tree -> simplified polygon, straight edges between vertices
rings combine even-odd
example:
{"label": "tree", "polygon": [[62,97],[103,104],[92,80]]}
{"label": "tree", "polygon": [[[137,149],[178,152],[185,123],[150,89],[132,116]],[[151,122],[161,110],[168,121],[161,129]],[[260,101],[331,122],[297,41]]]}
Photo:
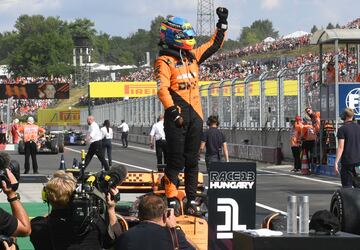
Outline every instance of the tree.
{"label": "tree", "polygon": [[335,28],[333,24],[330,22],[329,23],[326,28],[327,29],[334,29]]}
{"label": "tree", "polygon": [[339,24],[337,23],[335,27],[336,29],[340,29],[341,28]]}
{"label": "tree", "polygon": [[73,69],[70,65],[72,55],[72,49],[73,45],[70,33],[65,22],[61,21],[59,18],[51,17],[46,18],[40,15],[31,16],[23,15],[17,19],[15,26],[17,33],[14,49],[9,57],[9,68],[15,75],[30,76],[52,76],[69,75]]}
{"label": "tree", "polygon": [[313,25],[312,29],[311,27],[311,33],[314,34],[318,29],[316,25]]}
{"label": "tree", "polygon": [[250,27],[244,27],[241,33],[240,38],[240,42],[241,46],[245,46],[256,43],[260,42],[267,37],[271,37],[276,38],[278,37],[278,31],[274,30],[272,22],[268,20],[257,20],[252,23]]}

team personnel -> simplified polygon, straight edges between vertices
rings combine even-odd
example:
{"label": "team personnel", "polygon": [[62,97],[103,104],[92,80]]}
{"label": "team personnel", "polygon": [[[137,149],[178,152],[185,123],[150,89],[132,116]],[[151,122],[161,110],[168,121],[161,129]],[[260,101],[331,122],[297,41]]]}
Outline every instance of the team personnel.
{"label": "team personnel", "polygon": [[357,182],[353,182],[353,178],[357,176],[356,172],[355,167],[360,166],[360,125],[359,125],[353,121],[354,113],[353,109],[346,108],[342,114],[341,118],[344,122],[343,126],[338,129],[337,138],[338,136],[338,147],[336,153],[336,157],[334,165],[334,169],[336,173],[339,173],[339,169],[338,164],[340,160],[341,164],[341,168],[340,175],[341,179],[342,187],[349,188],[359,186],[353,185]]}
{"label": "team personnel", "polygon": [[320,130],[320,112],[315,112],[311,109],[313,108],[307,107],[305,110],[306,113],[310,118],[316,134],[318,134]]}
{"label": "team personnel", "polygon": [[225,135],[218,129],[219,123],[217,116],[212,115],[208,117],[207,124],[209,127],[209,129],[203,133],[201,141],[200,151],[202,152],[206,149],[205,157],[206,167],[209,172],[209,166],[212,162],[216,162],[223,161],[222,156],[222,151],[226,162],[229,162],[229,157],[227,145]]}
{"label": "team personnel", "polygon": [[11,130],[10,130],[12,138],[13,145],[14,144],[18,144],[19,138],[19,134],[20,136],[19,131],[19,121],[16,117],[16,119],[14,119],[13,124],[11,126]]}
{"label": "team personnel", "polygon": [[165,164],[167,163],[166,159],[167,155],[167,145],[165,137],[164,126],[164,116],[160,115],[157,122],[153,125],[150,134],[150,146],[153,150],[155,144],[156,155],[157,159],[157,164]]}
{"label": "team personnel", "polygon": [[88,116],[87,121],[89,128],[87,138],[90,145],[87,153],[85,159],[85,168],[87,167],[91,160],[94,155],[96,155],[100,161],[102,165],[102,166],[105,170],[109,170],[109,166],[104,157],[102,146],[102,142],[103,134],[100,129],[98,125],[94,120],[94,116]]}
{"label": "team personnel", "polygon": [[290,144],[294,160],[294,168],[290,171],[295,172],[297,172],[301,170],[301,157],[300,159],[301,145],[300,147],[301,141],[302,129],[303,127],[302,120],[300,116],[296,116],[294,121],[293,122],[292,127],[290,133]]}
{"label": "team personnel", "polygon": [[308,168],[309,170],[313,170],[312,165],[313,167],[314,159],[314,149],[317,137],[316,130],[313,125],[312,121],[308,119],[305,119],[302,128],[302,146],[303,154],[305,154],[308,161]]}
{"label": "team personnel", "polygon": [[22,135],[25,145],[25,165],[24,163],[25,170],[24,174],[28,174],[30,169],[30,165],[29,160],[30,156],[31,156],[34,174],[38,174],[38,167],[36,155],[37,153],[37,142],[39,134],[41,134],[45,133],[45,129],[42,128],[34,124],[34,118],[30,116],[27,120],[27,124],[19,128],[19,131]]}
{"label": "team personnel", "polygon": [[103,154],[105,157],[105,151],[107,151],[108,161],[110,168],[112,165],[112,146],[113,132],[112,128],[110,126],[110,122],[109,120],[105,120],[101,129],[101,131],[103,135],[102,144]]}
{"label": "team personnel", "polygon": [[0,121],[0,144],[6,144],[6,139],[7,125],[2,121]]}
{"label": "team personnel", "polygon": [[121,125],[120,123],[119,129],[121,129],[122,135],[121,133],[121,137],[122,143],[124,148],[127,148],[128,146],[128,139],[129,127],[127,123],[126,124],[125,120],[121,120]]}
{"label": "team personnel", "polygon": [[227,23],[228,9],[219,7],[216,11],[219,19],[215,33],[211,39],[198,48],[194,49],[195,41],[195,33],[191,25],[184,19],[179,17],[169,16],[161,23],[160,32],[160,48],[159,57],[156,59],[154,72],[158,89],[158,96],[163,105],[165,110],[164,121],[164,127],[168,148],[167,165],[165,169],[165,175],[163,179],[165,184],[165,192],[170,206],[174,206],[176,202],[178,177],[179,172],[185,167],[185,188],[187,197],[186,212],[193,215],[197,210],[195,200],[198,177],[198,155],[200,144],[200,138],[202,133],[203,117],[199,89],[199,65],[217,51],[223,45]]}

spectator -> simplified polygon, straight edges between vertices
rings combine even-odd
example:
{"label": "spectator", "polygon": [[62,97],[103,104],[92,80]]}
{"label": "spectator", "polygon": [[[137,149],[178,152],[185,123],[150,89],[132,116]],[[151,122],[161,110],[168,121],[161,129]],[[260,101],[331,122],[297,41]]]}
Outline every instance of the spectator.
{"label": "spectator", "polygon": [[121,137],[122,143],[124,148],[127,148],[128,146],[128,139],[129,127],[127,123],[126,124],[125,120],[121,120],[121,124],[120,124],[119,128],[121,131],[122,132]]}
{"label": "spectator", "polygon": [[0,144],[6,144],[6,139],[7,125],[2,121],[0,121]]}
{"label": "spectator", "polygon": [[98,125],[94,120],[94,116],[88,116],[87,121],[89,128],[87,136],[88,141],[90,145],[87,153],[85,159],[85,168],[87,167],[91,160],[94,155],[96,155],[100,161],[102,165],[102,166],[105,170],[109,170],[109,166],[104,157],[102,146],[102,142],[103,134],[100,129]]}
{"label": "spectator", "polygon": [[359,125],[353,121],[354,116],[354,112],[352,109],[346,108],[341,115],[341,118],[344,122],[343,126],[338,129],[337,138],[338,136],[338,147],[336,153],[336,157],[334,165],[334,169],[336,173],[339,173],[339,160],[341,163],[341,167],[340,174],[342,186],[345,188],[358,187],[353,180],[357,175],[355,168],[360,165],[360,125]]}
{"label": "spectator", "polygon": [[[20,201],[20,195],[16,193],[16,189],[18,185],[18,181],[15,176],[15,175],[19,178],[20,173],[19,164],[16,160],[11,160],[9,155],[4,152],[0,152],[0,164],[5,171],[1,183],[1,188],[4,194],[6,195],[12,211],[12,215],[8,213],[0,207],[0,235],[11,236],[27,236],[31,233],[30,221],[27,213]],[[8,184],[4,179],[4,178],[8,180]],[[12,169],[13,173],[10,169]]]}
{"label": "spectator", "polygon": [[16,117],[16,120],[15,118],[11,127],[11,132],[12,140],[13,144],[18,144],[20,134],[19,131],[19,121]]}
{"label": "spectator", "polygon": [[297,172],[301,170],[301,160],[300,156],[301,148],[301,141],[302,129],[303,125],[301,120],[302,120],[300,116],[296,116],[295,121],[291,121],[293,122],[290,134],[290,143],[293,156],[294,160],[294,168],[290,171],[295,172]]}
{"label": "spectator", "polygon": [[201,141],[200,150],[202,153],[206,147],[205,159],[207,171],[209,171],[209,167],[212,162],[217,162],[222,161],[222,152],[223,150],[224,157],[226,162],[229,162],[229,157],[227,145],[225,135],[218,129],[219,123],[217,116],[212,115],[208,117],[207,124],[209,127],[209,129],[203,133]]}
{"label": "spectator", "polygon": [[103,135],[102,144],[103,154],[105,157],[105,151],[107,151],[108,160],[109,166],[110,168],[112,165],[112,147],[113,131],[111,127],[110,126],[110,122],[109,120],[105,120],[101,129],[101,131]]}
{"label": "spectator", "polygon": [[37,153],[37,142],[39,134],[41,134],[45,133],[45,129],[42,128],[34,124],[34,118],[30,116],[27,120],[27,124],[19,128],[19,132],[23,134],[23,138],[25,145],[25,162],[24,166],[25,170],[24,174],[28,174],[30,169],[30,165],[29,161],[30,155],[32,159],[33,170],[34,174],[38,174],[38,167],[36,155]]}
{"label": "spectator", "polygon": [[118,230],[119,225],[116,218],[115,211],[116,202],[111,199],[111,194],[116,195],[118,191],[116,188],[111,189],[110,192],[106,198],[107,208],[105,219],[97,213],[91,215],[91,220],[84,219],[83,223],[76,221],[79,219],[73,217],[74,211],[72,200],[73,194],[76,188],[77,180],[70,174],[60,170],[55,172],[53,176],[44,187],[44,195],[47,201],[51,206],[51,211],[49,215],[45,217],[40,216],[32,219],[31,224],[32,231],[30,239],[35,248],[40,250],[71,249],[77,249],[98,250],[111,247],[116,236],[121,233]]}
{"label": "spectator", "polygon": [[[176,220],[173,209],[168,209],[166,204],[161,197],[152,194],[146,195],[140,200],[139,207],[138,216],[140,220],[140,224],[123,233],[117,240],[115,250],[135,250],[140,249],[144,250],[151,249],[161,250],[178,249],[195,249],[195,247],[187,240],[183,231],[176,227]],[[177,238],[176,244],[172,239]],[[178,242],[178,247],[175,246]]]}
{"label": "spectator", "polygon": [[167,154],[167,146],[164,129],[164,116],[160,115],[157,122],[153,125],[150,134],[150,145],[151,149],[153,149],[155,144],[155,148],[157,160],[157,164],[166,164]]}

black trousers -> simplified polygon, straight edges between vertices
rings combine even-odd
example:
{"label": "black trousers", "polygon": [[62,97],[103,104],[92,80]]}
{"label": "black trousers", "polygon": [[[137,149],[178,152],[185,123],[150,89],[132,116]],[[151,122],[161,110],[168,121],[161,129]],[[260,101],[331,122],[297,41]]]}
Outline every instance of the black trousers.
{"label": "black trousers", "polygon": [[302,145],[302,149],[307,149],[306,156],[308,160],[308,165],[310,171],[310,169],[312,170],[313,161],[314,157],[314,151],[315,141],[304,141]]}
{"label": "black trousers", "polygon": [[[167,158],[167,164],[165,171],[166,176],[176,185],[178,184],[178,175],[184,168],[185,178],[185,190],[188,200],[193,200],[196,198],[196,194],[198,181],[198,174],[199,170],[198,165],[198,155],[203,124],[203,120],[193,110],[187,111],[182,108],[182,112],[185,122],[185,126],[181,128],[177,127],[175,123],[171,118],[169,113],[165,112],[164,127],[166,138],[168,151]],[[193,112],[190,114],[187,112]],[[190,116],[193,119],[189,119]]]}
{"label": "black trousers", "polygon": [[102,142],[102,147],[104,157],[105,155],[105,151],[107,152],[108,162],[110,167],[112,164],[112,148],[111,139],[103,139]]}
{"label": "black trousers", "polygon": [[4,133],[0,133],[0,144],[6,144],[6,134]]}
{"label": "black trousers", "polygon": [[102,166],[105,170],[109,170],[109,166],[104,157],[103,153],[102,144],[101,140],[93,142],[92,142],[89,147],[89,149],[86,155],[85,160],[85,168],[87,167],[91,160],[94,155],[96,155],[100,161],[102,165]]}
{"label": "black trousers", "polygon": [[31,155],[33,170],[34,173],[38,172],[38,167],[36,155],[37,153],[37,147],[36,143],[32,141],[27,141],[29,142],[25,142],[24,148],[25,152],[25,162],[24,166],[25,170],[25,173],[28,173],[30,169],[30,164],[29,160]]}
{"label": "black trousers", "polygon": [[301,151],[299,146],[295,147],[291,147],[292,152],[294,160],[294,169],[300,170],[301,169],[301,165],[300,152]]}
{"label": "black trousers", "polygon": [[[159,139],[161,140],[156,140],[155,145],[156,154],[157,160],[157,164],[166,164],[167,162],[167,144],[166,140],[163,140]],[[164,158],[164,162],[163,160]]]}
{"label": "black trousers", "polygon": [[124,147],[128,147],[128,132],[122,132],[121,138],[123,146]]}

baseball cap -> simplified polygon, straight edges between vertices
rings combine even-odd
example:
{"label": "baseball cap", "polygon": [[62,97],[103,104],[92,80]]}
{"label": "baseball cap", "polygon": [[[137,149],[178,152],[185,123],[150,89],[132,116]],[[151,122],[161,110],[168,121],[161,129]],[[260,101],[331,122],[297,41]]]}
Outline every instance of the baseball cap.
{"label": "baseball cap", "polygon": [[318,234],[322,234],[327,235],[334,234],[340,230],[340,223],[337,217],[329,211],[327,210],[318,210],[320,211],[315,212],[312,217],[309,226],[310,231],[313,233]]}
{"label": "baseball cap", "polygon": [[295,121],[301,121],[302,120],[301,116],[297,115],[296,117],[295,115]]}

